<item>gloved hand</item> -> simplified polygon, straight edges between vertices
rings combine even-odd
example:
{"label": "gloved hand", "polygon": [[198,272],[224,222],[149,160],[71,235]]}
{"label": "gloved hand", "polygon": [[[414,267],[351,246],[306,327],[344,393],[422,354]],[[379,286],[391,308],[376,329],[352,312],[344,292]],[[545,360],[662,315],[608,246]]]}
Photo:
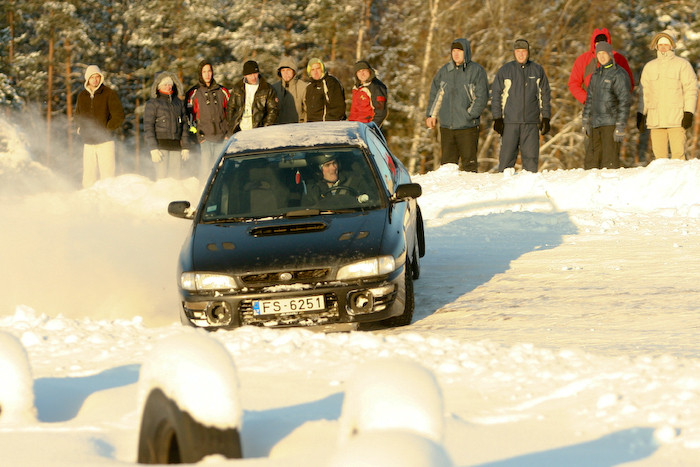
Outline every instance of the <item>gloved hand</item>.
{"label": "gloved hand", "polygon": [[645,132],[646,130],[646,116],[643,114],[638,112],[637,115],[637,122],[636,126],[640,132]]}
{"label": "gloved hand", "polygon": [[625,129],[624,125],[617,125],[613,136],[614,141],[618,143],[622,143],[624,139],[625,133]]}
{"label": "gloved hand", "polygon": [[592,130],[591,126],[588,120],[589,119],[584,118],[582,124],[582,128],[586,136],[591,136]]}
{"label": "gloved hand", "polygon": [[158,163],[162,161],[163,160],[163,156],[162,152],[158,149],[154,149],[150,151],[151,155],[151,158],[154,163]]}
{"label": "gloved hand", "polygon": [[540,125],[540,131],[542,135],[546,135],[550,130],[550,119],[548,118],[542,118]]}
{"label": "gloved hand", "polygon": [[358,202],[363,203],[367,202],[369,200],[369,196],[366,194],[362,194],[357,197]]}
{"label": "gloved hand", "polygon": [[181,157],[182,161],[186,161],[188,160],[190,156],[190,152],[189,149],[182,149],[181,152]]}
{"label": "gloved hand", "polygon": [[682,126],[684,129],[688,129],[692,126],[694,114],[690,112],[684,112],[683,118],[682,121]]}
{"label": "gloved hand", "polygon": [[493,124],[493,128],[498,134],[502,136],[504,131],[504,119],[502,118],[498,118],[496,119],[495,119]]}

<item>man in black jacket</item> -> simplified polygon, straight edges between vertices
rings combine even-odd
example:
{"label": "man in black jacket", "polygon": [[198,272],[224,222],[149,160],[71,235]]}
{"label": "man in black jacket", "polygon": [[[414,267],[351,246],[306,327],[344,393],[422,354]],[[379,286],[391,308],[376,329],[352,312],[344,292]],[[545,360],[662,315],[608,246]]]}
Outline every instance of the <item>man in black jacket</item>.
{"label": "man in black jacket", "polygon": [[244,63],[243,70],[243,79],[232,87],[227,109],[227,115],[229,126],[229,134],[244,130],[276,124],[279,111],[277,95],[274,90],[260,74],[257,62],[251,60]]}

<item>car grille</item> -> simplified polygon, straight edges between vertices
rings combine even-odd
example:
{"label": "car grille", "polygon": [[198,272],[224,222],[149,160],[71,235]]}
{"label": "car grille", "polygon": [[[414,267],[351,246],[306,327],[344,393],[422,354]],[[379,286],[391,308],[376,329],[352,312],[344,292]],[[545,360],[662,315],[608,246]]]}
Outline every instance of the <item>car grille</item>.
{"label": "car grille", "polygon": [[241,300],[239,307],[239,312],[241,320],[241,325],[276,326],[309,326],[329,324],[333,324],[339,322],[339,314],[337,297],[335,293],[330,292],[324,294],[326,306],[326,310],[307,313],[299,313],[280,315],[266,315],[262,316],[253,314],[252,300]]}
{"label": "car grille", "polygon": [[[279,285],[299,283],[311,283],[326,280],[330,271],[327,267],[323,269],[318,269],[291,271],[274,272],[266,273],[245,275],[240,278],[246,286],[264,286]],[[290,277],[282,278],[286,274],[292,275]]]}

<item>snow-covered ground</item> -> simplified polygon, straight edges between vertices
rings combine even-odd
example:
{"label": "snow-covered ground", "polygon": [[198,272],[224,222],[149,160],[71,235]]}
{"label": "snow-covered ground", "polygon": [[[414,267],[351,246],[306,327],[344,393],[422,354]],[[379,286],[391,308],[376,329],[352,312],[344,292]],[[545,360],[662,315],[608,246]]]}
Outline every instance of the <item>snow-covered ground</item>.
{"label": "snow-covered ground", "polygon": [[[416,316],[411,326],[383,331],[322,334],[300,329],[278,330],[251,328],[205,335],[227,348],[239,383],[244,460],[206,459],[203,465],[309,466],[358,465],[357,459],[416,459],[430,451],[435,466],[442,446],[455,466],[528,466],[699,465],[700,448],[700,161],[662,161],[634,169],[505,174],[460,174],[453,165],[416,178],[425,193],[419,200],[426,221],[427,253],[416,285]],[[167,202],[178,199],[197,200],[200,188],[196,179],[152,181],[139,175],[123,175],[79,191],[31,159],[17,133],[3,123],[0,148],[0,261],[0,466],[109,466],[135,463],[140,419],[139,376],[165,342],[194,332],[178,325],[175,265],[189,222],[167,216]],[[408,409],[393,412],[387,407],[362,415],[351,392],[376,380],[394,361],[421,365],[439,386],[436,393],[418,369],[394,372],[407,383],[394,404],[417,404],[412,389],[423,391],[430,415],[421,420],[420,409],[404,423],[411,433],[391,431]],[[382,431],[347,441],[348,424],[362,419]],[[213,396],[205,412],[221,413],[231,409]]]}

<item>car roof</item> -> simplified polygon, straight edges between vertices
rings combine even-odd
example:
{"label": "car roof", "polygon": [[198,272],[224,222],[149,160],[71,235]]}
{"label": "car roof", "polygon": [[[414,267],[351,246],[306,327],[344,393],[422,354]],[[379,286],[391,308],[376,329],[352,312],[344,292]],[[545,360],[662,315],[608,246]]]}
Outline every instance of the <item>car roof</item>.
{"label": "car roof", "polygon": [[368,146],[363,137],[368,128],[364,123],[342,121],[340,122],[317,122],[275,125],[237,132],[229,140],[226,153],[231,154],[242,152],[263,151],[295,147],[307,147],[341,145],[362,146]]}

